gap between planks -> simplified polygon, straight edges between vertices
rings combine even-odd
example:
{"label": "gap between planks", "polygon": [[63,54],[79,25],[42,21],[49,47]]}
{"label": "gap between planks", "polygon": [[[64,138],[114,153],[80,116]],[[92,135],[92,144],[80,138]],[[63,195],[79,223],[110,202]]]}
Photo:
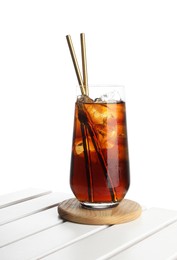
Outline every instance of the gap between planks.
{"label": "gap between planks", "polygon": [[[80,238],[73,240],[75,241],[71,241],[68,243],[64,244],[64,245],[54,249],[52,249],[46,253],[42,254],[43,255],[36,257],[38,258],[32,258],[29,260],[41,260],[53,254],[54,253],[59,252],[60,250],[65,248],[76,243],[77,243],[85,238],[87,238],[100,232],[114,225],[102,225],[103,229],[102,227],[101,229],[91,233],[87,234],[85,234],[81,237],[78,237]],[[147,209],[144,205],[142,208],[142,212],[145,212]],[[100,260],[102,258],[98,259]],[[75,224],[77,223],[72,223]],[[122,224],[117,224],[120,225]],[[105,259],[104,257],[103,259]]]}
{"label": "gap between planks", "polygon": [[[151,230],[147,231],[143,234],[137,236],[135,240],[131,240],[127,243],[124,245],[116,247],[110,251],[106,253],[102,256],[102,255],[96,257],[95,259],[104,260],[109,259],[115,255],[117,255],[123,251],[128,249],[142,241],[151,236],[157,233],[162,230],[166,227],[170,226],[177,222],[177,216],[175,215],[176,216],[168,216],[169,220],[163,220],[161,224],[159,226],[155,227]],[[60,249],[62,253],[61,256],[64,257],[66,253],[66,255],[70,255],[69,254],[68,248],[70,251],[69,247],[65,246],[65,248],[61,248],[65,250],[65,254],[64,251],[63,253],[60,247],[59,249],[52,252],[49,252],[38,258],[36,259],[47,259],[45,260],[52,259],[57,259],[57,255],[58,257],[60,254]],[[73,247],[70,252],[71,252],[72,255],[72,250],[74,253],[77,246],[79,248],[83,251],[84,247],[82,242],[82,249],[81,249],[81,245],[76,246],[77,243],[75,243],[80,241],[78,240],[71,245]],[[149,210],[156,210],[156,208],[152,208]],[[88,255],[87,259],[89,259],[90,255]],[[57,254],[54,256],[52,256],[52,254]],[[144,212],[147,212],[147,210],[144,210]],[[86,241],[84,241],[84,244],[86,244]],[[81,259],[79,256],[78,257],[78,259]],[[170,214],[173,213],[172,210]],[[122,225],[118,225],[116,226],[120,226]],[[30,259],[33,260],[35,259]]]}
{"label": "gap between planks", "polygon": [[51,193],[44,196],[36,198],[33,201],[29,200],[6,208],[0,209],[0,226],[17,220],[37,213],[51,208],[57,206],[62,200],[67,198],[70,195],[62,193]]}
{"label": "gap between planks", "polygon": [[115,250],[115,252],[113,251],[104,256],[97,259],[98,260],[110,260],[115,257],[117,256],[118,258],[119,254],[120,254],[138,244],[139,243],[140,243],[154,235],[157,234],[166,228],[176,223],[177,223],[177,219],[173,220],[172,222],[168,223],[162,227],[158,227],[160,228],[151,233],[145,236],[140,238],[140,239],[136,241],[131,243],[131,245],[129,245],[126,247],[120,250]]}
{"label": "gap between planks", "polygon": [[33,199],[50,194],[53,191],[48,190],[38,189],[32,188],[28,188],[30,189],[27,189],[11,193],[10,193],[3,195],[0,196],[0,209],[4,208],[21,203],[29,200]]}
{"label": "gap between planks", "polygon": [[[6,234],[10,234],[8,237],[6,235],[6,242],[5,240],[3,244],[1,240],[2,239],[0,236],[0,248],[2,248],[9,245],[39,233],[58,225],[62,224],[65,222],[61,218],[57,217],[53,219],[49,225],[47,221],[48,226],[46,226],[46,222],[45,217],[50,219],[51,213],[58,215],[57,214],[57,207],[53,207],[53,208],[46,210],[49,212],[43,211],[39,212],[26,218],[19,219],[14,222],[8,223],[8,225],[4,225],[0,226],[0,235],[4,236]],[[19,234],[19,232],[15,236],[13,230],[15,225],[15,229],[20,230],[21,226],[25,226],[25,228],[23,228],[23,232]],[[36,225],[37,221],[42,221],[42,225],[40,227]],[[31,224],[33,224],[33,228],[29,228]],[[12,231],[13,233],[12,235],[10,231]]]}

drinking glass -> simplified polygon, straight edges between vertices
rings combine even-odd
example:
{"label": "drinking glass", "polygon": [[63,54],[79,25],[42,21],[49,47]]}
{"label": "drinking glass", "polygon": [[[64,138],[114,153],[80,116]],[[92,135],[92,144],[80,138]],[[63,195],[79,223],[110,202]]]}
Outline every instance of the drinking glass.
{"label": "drinking glass", "polygon": [[85,95],[78,95],[75,105],[74,124],[72,149],[70,173],[70,186],[75,196],[84,208],[99,209],[109,208],[118,205],[127,193],[130,183],[128,144],[127,137],[126,114],[124,87],[122,86],[105,86],[89,86],[89,97]]}

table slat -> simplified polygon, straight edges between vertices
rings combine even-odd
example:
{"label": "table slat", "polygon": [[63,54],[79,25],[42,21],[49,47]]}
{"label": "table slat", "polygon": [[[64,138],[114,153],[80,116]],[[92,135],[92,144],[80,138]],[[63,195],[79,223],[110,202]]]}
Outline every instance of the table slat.
{"label": "table slat", "polygon": [[65,199],[70,197],[71,196],[66,194],[60,193],[53,193],[27,201],[14,205],[4,208],[0,209],[0,225],[6,224],[10,222],[27,216],[58,205],[58,203],[64,200]]}
{"label": "table slat", "polygon": [[0,196],[0,209],[15,204],[28,200],[45,195],[51,193],[51,191],[42,189],[28,188],[30,189],[27,189],[11,193],[3,195]]}
{"label": "table slat", "polygon": [[131,259],[141,260],[158,259],[163,260],[172,259],[176,259],[177,253],[177,222],[173,224],[172,224],[160,231],[137,244],[117,255],[111,258],[111,260],[133,260]]}
{"label": "table slat", "polygon": [[52,208],[35,214],[15,221],[9,223],[5,225],[0,226],[0,247],[6,246],[11,243],[15,242],[26,237],[34,234],[59,224],[63,222],[58,216],[57,211],[57,207]]}
{"label": "table slat", "polygon": [[[121,251],[126,249],[158,231],[177,220],[177,212],[166,210],[153,208],[143,212],[141,217],[134,221],[127,223],[119,225],[115,225],[108,228],[102,231],[71,245],[43,258],[43,259],[48,260],[57,260],[59,259],[66,260],[70,259],[75,260],[106,259]],[[132,260],[137,258],[131,258]],[[153,257],[148,259],[154,259]]]}
{"label": "table slat", "polygon": [[0,259],[7,260],[17,260],[38,259],[38,257],[44,254],[46,255],[54,250],[67,246],[67,245],[83,238],[101,230],[107,226],[96,226],[76,224],[71,223],[67,222],[62,223],[64,224],[60,224],[49,229],[43,231],[36,234],[23,239],[4,247],[0,248]]}

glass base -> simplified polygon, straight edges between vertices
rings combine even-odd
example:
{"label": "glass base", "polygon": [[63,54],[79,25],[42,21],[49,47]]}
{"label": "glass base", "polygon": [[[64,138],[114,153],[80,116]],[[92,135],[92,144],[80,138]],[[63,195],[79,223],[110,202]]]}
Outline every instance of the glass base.
{"label": "glass base", "polygon": [[94,203],[84,202],[80,202],[82,207],[88,209],[106,209],[114,207],[118,205],[119,203],[120,202],[116,202],[100,203]]}

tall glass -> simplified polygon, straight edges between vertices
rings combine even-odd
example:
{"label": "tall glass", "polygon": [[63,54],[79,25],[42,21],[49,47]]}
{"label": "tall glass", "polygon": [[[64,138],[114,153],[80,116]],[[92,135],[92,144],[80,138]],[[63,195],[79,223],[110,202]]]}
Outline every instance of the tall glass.
{"label": "tall glass", "polygon": [[70,174],[70,186],[75,196],[80,202],[83,207],[90,208],[107,208],[115,206],[123,199],[128,190],[130,182],[128,149],[126,119],[126,112],[123,86],[98,86],[96,87],[89,87],[89,97],[85,96],[77,96],[77,100],[75,106],[74,126]]}

